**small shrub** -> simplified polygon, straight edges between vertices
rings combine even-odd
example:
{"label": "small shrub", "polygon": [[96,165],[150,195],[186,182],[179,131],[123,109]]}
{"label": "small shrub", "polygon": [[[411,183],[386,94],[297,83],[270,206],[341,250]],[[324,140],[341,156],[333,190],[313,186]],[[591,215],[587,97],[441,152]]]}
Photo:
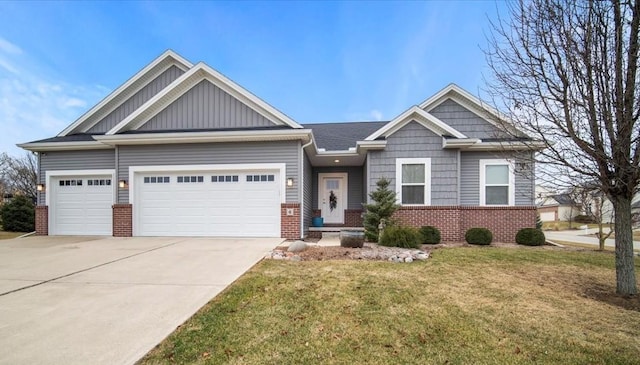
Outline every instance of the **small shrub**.
{"label": "small shrub", "polygon": [[577,223],[596,223],[596,222],[593,216],[589,215],[578,215],[572,220]]}
{"label": "small shrub", "polygon": [[397,226],[390,226],[385,228],[379,240],[379,244],[383,246],[391,247],[414,248],[420,248],[421,237],[417,229],[411,227]]}
{"label": "small shrub", "polygon": [[31,200],[23,196],[16,196],[9,202],[3,205],[0,209],[0,216],[2,219],[2,226],[5,231],[18,232],[30,232],[35,230],[35,208]]}
{"label": "small shrub", "polygon": [[422,243],[425,244],[439,244],[441,240],[441,235],[439,229],[435,227],[431,226],[424,226],[420,228],[420,234],[422,239]]}
{"label": "small shrub", "polygon": [[491,231],[486,228],[471,228],[465,233],[465,238],[466,242],[470,244],[483,245],[489,245],[492,241],[493,237]]}
{"label": "small shrub", "polygon": [[523,228],[517,232],[516,237],[516,241],[518,244],[530,246],[540,246],[544,244],[546,240],[544,233],[541,230],[533,228]]}

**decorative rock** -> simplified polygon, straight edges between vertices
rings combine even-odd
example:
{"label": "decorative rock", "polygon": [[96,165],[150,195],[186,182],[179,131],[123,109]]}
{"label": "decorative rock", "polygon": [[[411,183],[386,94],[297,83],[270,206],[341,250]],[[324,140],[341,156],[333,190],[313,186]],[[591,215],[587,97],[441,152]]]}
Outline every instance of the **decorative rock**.
{"label": "decorative rock", "polygon": [[298,255],[294,255],[290,257],[290,261],[302,261],[302,258]]}
{"label": "decorative rock", "polygon": [[423,252],[422,252],[415,254],[414,257],[417,260],[425,260],[429,258],[429,255]]}
{"label": "decorative rock", "polygon": [[409,257],[404,258],[404,262],[409,263],[413,262],[413,258],[411,256],[407,256]]}
{"label": "decorative rock", "polygon": [[305,242],[301,241],[294,241],[288,248],[288,252],[295,252],[293,253],[301,252],[305,251],[308,247],[308,246]]}

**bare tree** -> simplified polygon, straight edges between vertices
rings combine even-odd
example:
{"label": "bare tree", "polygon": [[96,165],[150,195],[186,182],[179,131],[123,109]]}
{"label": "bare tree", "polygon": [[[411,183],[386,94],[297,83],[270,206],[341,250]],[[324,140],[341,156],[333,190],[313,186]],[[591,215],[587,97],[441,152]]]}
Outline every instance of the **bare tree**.
{"label": "bare tree", "polygon": [[0,178],[5,184],[6,191],[15,194],[21,194],[31,199],[35,199],[37,195],[36,184],[37,186],[37,159],[35,155],[31,153],[27,153],[21,157],[13,157],[3,152],[0,156]]}
{"label": "bare tree", "polygon": [[638,82],[640,7],[638,0],[571,1],[559,0],[520,0],[509,4],[510,17],[494,22],[486,56],[493,75],[489,82],[488,92],[503,103],[502,108],[509,111],[508,117],[522,130],[530,136],[546,143],[548,148],[536,154],[536,159],[545,164],[541,170],[568,181],[577,179],[597,181],[600,189],[613,204],[615,215],[617,293],[624,295],[637,295],[631,223],[631,201],[634,191],[640,180],[640,129],[638,125],[640,94]]}

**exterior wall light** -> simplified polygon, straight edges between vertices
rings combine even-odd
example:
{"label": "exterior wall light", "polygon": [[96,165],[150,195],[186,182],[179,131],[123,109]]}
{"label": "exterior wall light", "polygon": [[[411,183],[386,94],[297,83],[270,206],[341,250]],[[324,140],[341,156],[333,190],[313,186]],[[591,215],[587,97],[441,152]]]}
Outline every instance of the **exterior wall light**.
{"label": "exterior wall light", "polygon": [[291,178],[287,178],[286,183],[287,187],[292,187],[294,182],[294,179],[290,177]]}
{"label": "exterior wall light", "polygon": [[124,189],[128,187],[127,180],[119,180],[118,184],[119,188]]}
{"label": "exterior wall light", "polygon": [[38,192],[42,192],[45,191],[45,184],[41,183],[42,184],[38,184],[37,183],[36,188]]}

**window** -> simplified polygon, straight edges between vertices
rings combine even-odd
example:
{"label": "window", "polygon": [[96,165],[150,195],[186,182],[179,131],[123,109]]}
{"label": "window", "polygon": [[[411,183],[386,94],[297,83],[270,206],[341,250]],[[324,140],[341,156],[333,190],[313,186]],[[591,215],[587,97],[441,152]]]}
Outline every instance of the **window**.
{"label": "window", "polygon": [[430,191],[431,179],[431,158],[405,158],[403,159],[396,159],[396,190],[398,195],[398,199],[402,205],[431,205]]}
{"label": "window", "polygon": [[239,179],[238,175],[220,175],[216,176],[211,176],[211,181],[214,182],[237,182],[240,180]]}
{"label": "window", "polygon": [[178,176],[177,178],[177,182],[180,183],[203,183],[204,181],[204,176]]}
{"label": "window", "polygon": [[170,177],[166,176],[154,176],[152,177],[144,177],[143,181],[145,184],[152,183],[169,183],[170,181]]}
{"label": "window", "polygon": [[512,164],[508,160],[496,159],[479,160],[480,170],[480,205],[514,205],[515,197],[515,182]]}
{"label": "window", "polygon": [[275,181],[275,175],[247,175],[246,177],[246,181],[249,182],[271,182]]}
{"label": "window", "polygon": [[82,186],[83,184],[83,180],[77,180],[74,179],[70,180],[60,180],[59,182],[59,186]]}

